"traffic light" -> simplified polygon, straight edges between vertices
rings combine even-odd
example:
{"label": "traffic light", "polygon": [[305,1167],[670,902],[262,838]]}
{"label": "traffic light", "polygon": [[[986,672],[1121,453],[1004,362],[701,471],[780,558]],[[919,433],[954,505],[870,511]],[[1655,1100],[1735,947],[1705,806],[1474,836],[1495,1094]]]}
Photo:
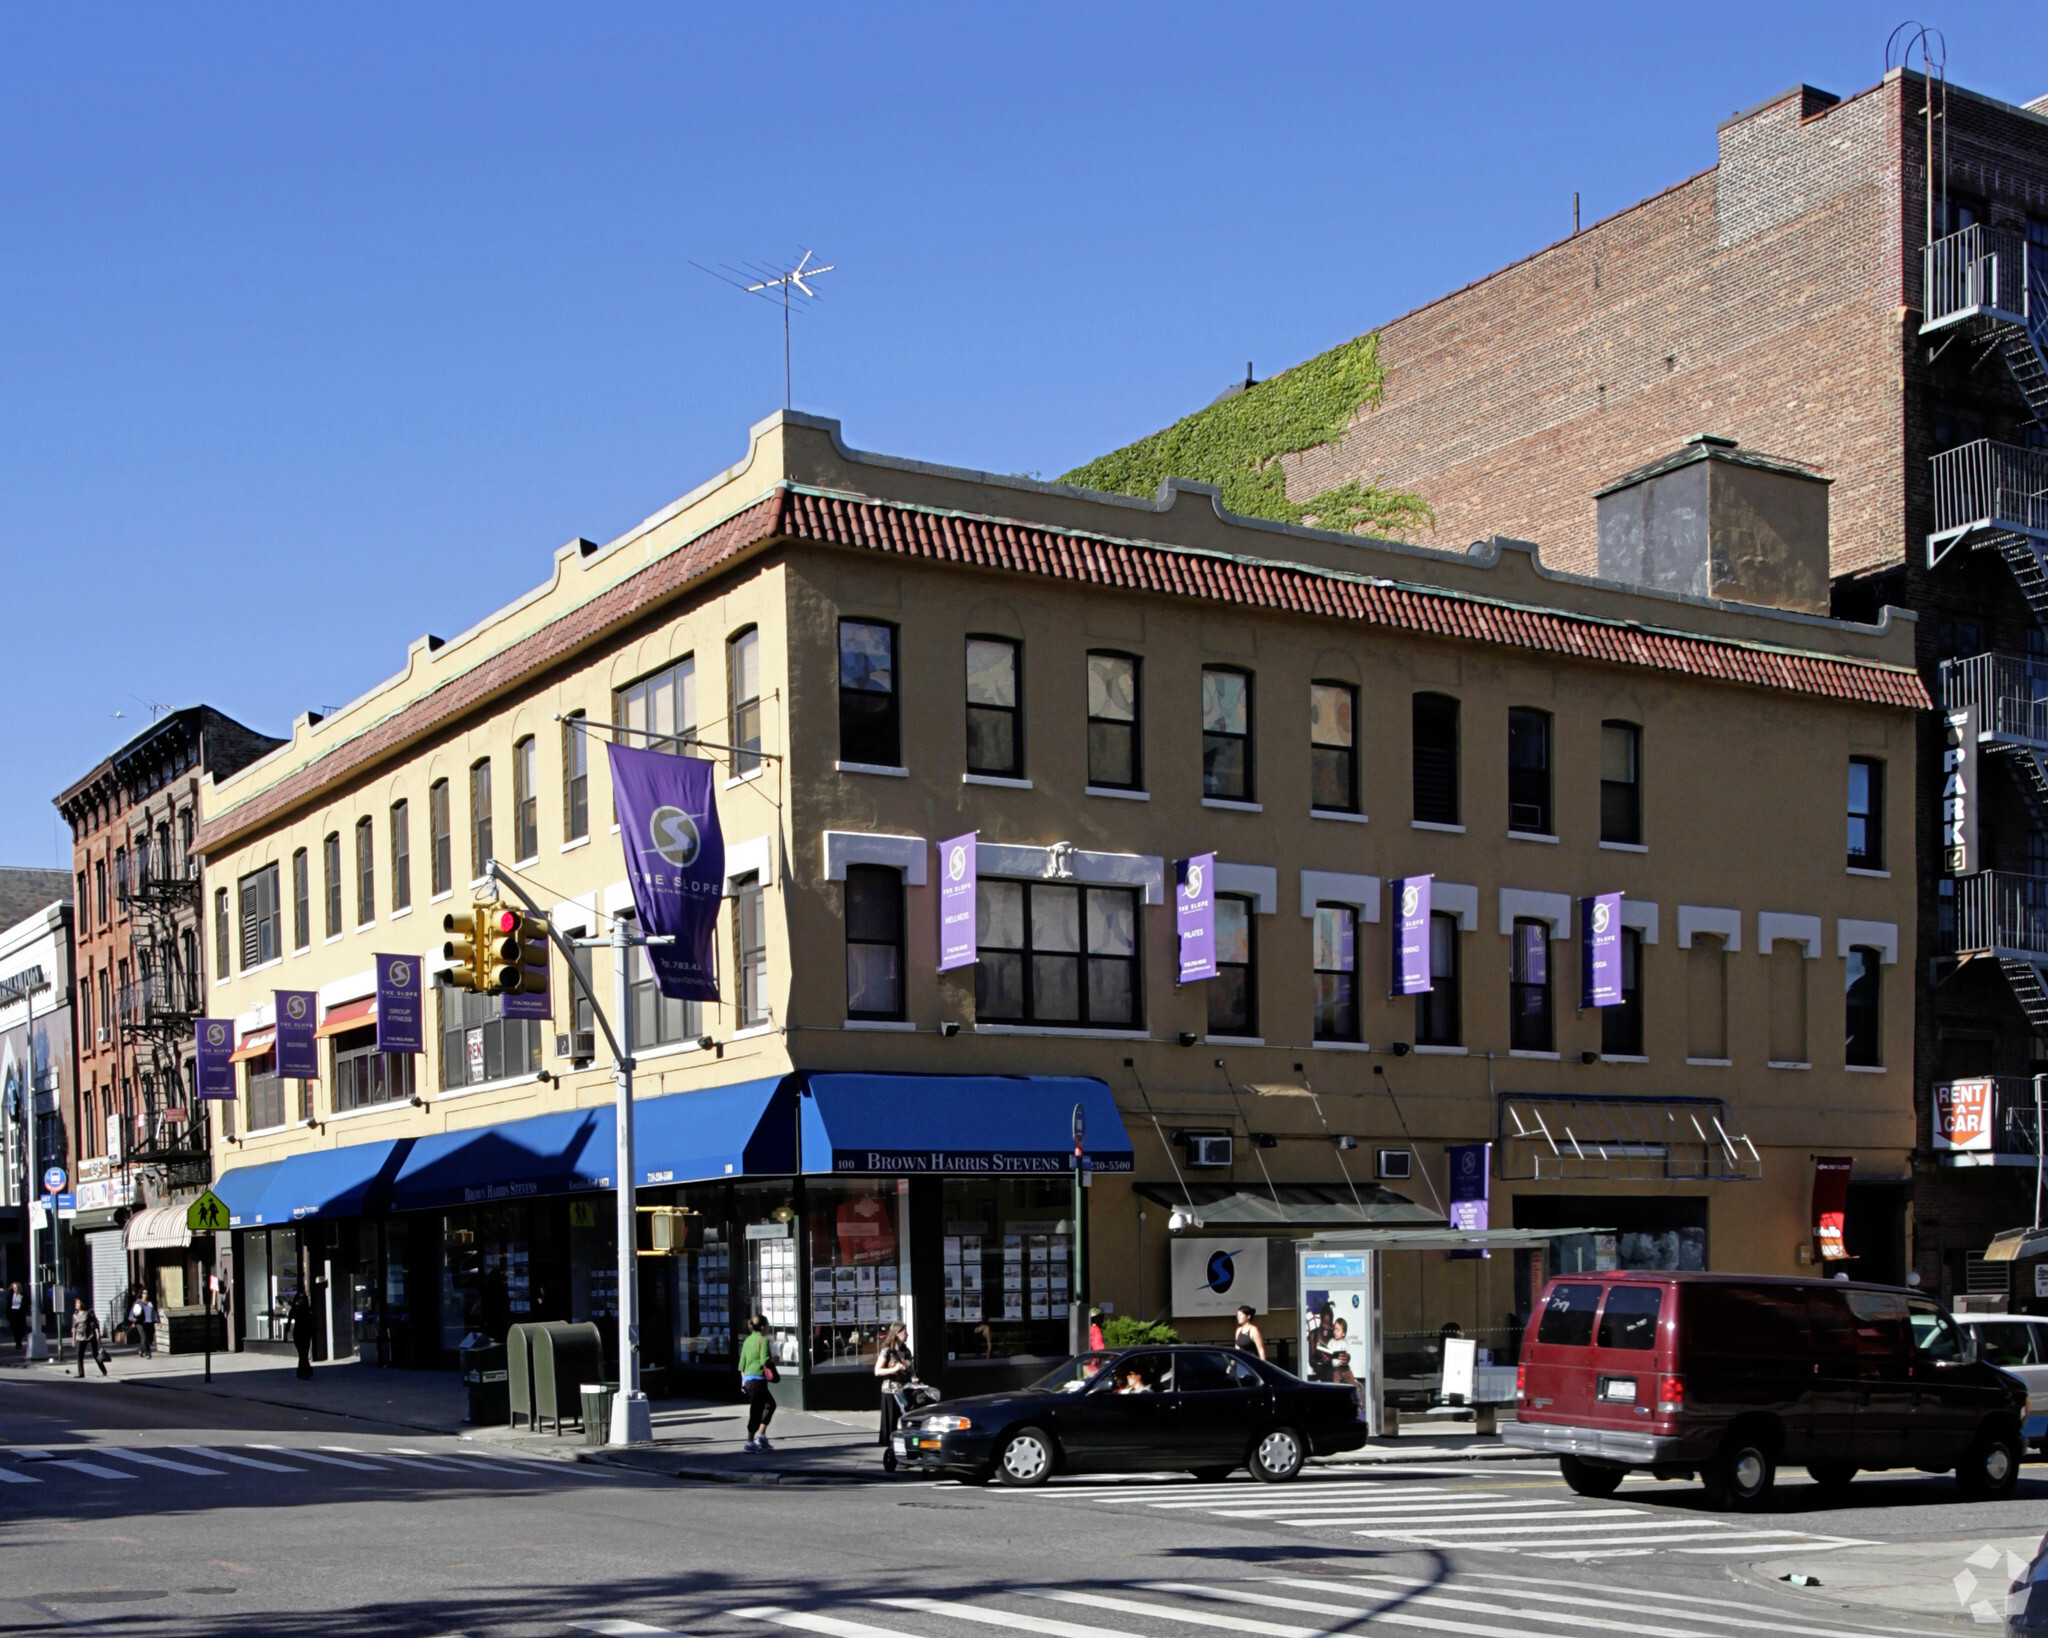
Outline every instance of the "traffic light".
{"label": "traffic light", "polygon": [[490,920],[497,912],[497,906],[476,901],[467,912],[445,914],[443,931],[451,935],[443,948],[443,957],[455,964],[449,975],[453,984],[472,993],[490,993],[488,951]]}
{"label": "traffic light", "polygon": [[510,936],[517,950],[512,956],[513,968],[502,984],[505,991],[527,994],[545,994],[549,987],[550,957],[548,926],[545,919],[529,911],[514,911],[516,925]]}

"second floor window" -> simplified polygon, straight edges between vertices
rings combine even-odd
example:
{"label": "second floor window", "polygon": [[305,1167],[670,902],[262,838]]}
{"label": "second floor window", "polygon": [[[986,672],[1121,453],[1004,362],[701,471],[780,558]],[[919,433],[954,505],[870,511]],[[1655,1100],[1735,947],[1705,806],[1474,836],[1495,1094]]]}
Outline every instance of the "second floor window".
{"label": "second floor window", "polygon": [[1551,975],[1549,965],[1549,924],[1539,920],[1517,919],[1513,924],[1510,958],[1510,1045],[1513,1050],[1544,1052],[1554,1051]]}
{"label": "second floor window", "polygon": [[1415,996],[1416,1013],[1415,1028],[1417,1044],[1450,1047],[1461,1045],[1461,989],[1459,920],[1455,914],[1433,913],[1430,919],[1430,989]]}
{"label": "second floor window", "polygon": [[392,871],[391,901],[393,912],[409,908],[411,903],[410,868],[409,803],[402,800],[392,804],[389,815]]}
{"label": "second floor window", "polygon": [[1355,813],[1359,805],[1356,760],[1356,690],[1345,683],[1320,682],[1311,684],[1311,807],[1325,811]]}
{"label": "second floor window", "polygon": [[1350,905],[1318,904],[1315,909],[1313,936],[1315,987],[1314,1039],[1354,1043],[1360,1039],[1360,1014],[1356,967],[1357,941],[1357,911]]}
{"label": "second floor window", "polygon": [[847,1014],[850,1018],[899,1019],[903,1016],[903,930],[901,873],[891,868],[873,865],[849,865],[845,883],[847,998]]}
{"label": "second floor window", "polygon": [[374,861],[375,849],[374,826],[372,819],[366,816],[358,820],[355,828],[356,904],[358,926],[367,925],[375,920]]}
{"label": "second floor window", "polygon": [[1622,1002],[1600,1009],[1603,1056],[1642,1056],[1645,1049],[1644,1014],[1641,974],[1642,933],[1633,927],[1621,931]]}
{"label": "second floor window", "polygon": [[215,889],[214,897],[216,977],[225,980],[230,974],[231,933],[229,911],[229,895],[225,887]]}
{"label": "second floor window", "polygon": [[522,861],[535,860],[538,855],[537,750],[534,736],[526,736],[518,741],[513,748],[515,844],[516,859]]}
{"label": "second floor window", "polygon": [[1548,713],[1528,708],[1511,708],[1508,717],[1508,829],[1518,833],[1552,835],[1551,720]]}
{"label": "second floor window", "polygon": [[1850,949],[1847,962],[1845,1064],[1861,1067],[1883,1067],[1881,1026],[1881,952],[1874,948],[1857,946]]}
{"label": "second floor window", "polygon": [[277,1074],[277,1060],[274,1051],[246,1061],[247,1080],[248,1128],[250,1132],[283,1127],[286,1121],[286,1093],[283,1079]]}
{"label": "second floor window", "polygon": [[330,833],[323,841],[323,889],[325,908],[324,936],[329,939],[339,937],[343,929],[343,893],[341,843],[338,833]]}
{"label": "second floor window", "polygon": [[1884,868],[1882,811],[1883,765],[1878,759],[1855,757],[1849,762],[1847,864],[1853,868],[1880,870]]}
{"label": "second floor window", "polygon": [[1413,819],[1422,824],[1460,824],[1459,775],[1459,701],[1446,695],[1418,692],[1412,701],[1412,749]]}
{"label": "second floor window", "polygon": [[450,892],[452,888],[452,829],[449,782],[444,779],[432,783],[429,792],[430,847],[430,892],[436,896]]}
{"label": "second floor window", "polygon": [[1010,639],[969,637],[966,644],[966,768],[970,772],[997,777],[1023,777],[1020,670],[1020,644]]}
{"label": "second floor window", "polygon": [[1600,795],[1601,841],[1634,845],[1642,843],[1642,825],[1640,775],[1640,729],[1632,723],[1607,720],[1601,727],[1601,780]]}
{"label": "second floor window", "polygon": [[1132,890],[1058,883],[983,880],[978,885],[977,1017],[982,1021],[1122,1028],[1136,1027],[1139,1021],[1137,957],[1138,919],[1136,898]]}
{"label": "second floor window", "polygon": [[333,1038],[334,1052],[332,1106],[335,1113],[382,1104],[409,1102],[416,1090],[416,1056],[409,1053],[386,1053],[377,1051],[375,1025],[341,1033]]}
{"label": "second floor window", "polygon": [[503,1017],[503,997],[473,994],[444,984],[440,989],[443,1087],[455,1088],[537,1073],[542,1068],[542,1020]]}
{"label": "second floor window", "polygon": [[470,770],[470,789],[472,848],[472,881],[483,877],[485,863],[495,857],[492,808],[492,783],[491,764],[487,758],[476,763]]}
{"label": "second floor window", "polygon": [[839,624],[839,701],[840,761],[880,766],[897,766],[901,763],[896,666],[894,660],[895,628],[879,623],[845,620]]}
{"label": "second floor window", "polygon": [[728,697],[730,702],[729,735],[734,777],[753,773],[762,765],[758,754],[762,745],[759,629],[748,628],[734,636],[728,643]]}
{"label": "second floor window", "polygon": [[766,920],[763,888],[757,873],[749,873],[733,880],[735,952],[736,956],[735,997],[739,1027],[746,1028],[770,1023],[767,984]]}
{"label": "second floor window", "polygon": [[572,842],[588,835],[588,739],[584,712],[571,713],[564,721],[562,747],[564,790],[564,840]]}
{"label": "second floor window", "polygon": [[310,899],[310,864],[308,851],[301,847],[292,855],[293,949],[302,951],[309,948],[311,943]]}
{"label": "second floor window", "polygon": [[1142,778],[1139,677],[1140,662],[1133,656],[1098,652],[1087,655],[1087,784],[1114,789],[1139,789]]}
{"label": "second floor window", "polygon": [[[702,1035],[701,1002],[669,998],[660,993],[644,946],[633,946],[629,960],[629,989],[634,1049],[698,1040]],[[579,1002],[577,1029],[594,1028],[594,1020],[587,1003]]]}
{"label": "second floor window", "polygon": [[277,865],[271,864],[242,877],[238,883],[240,929],[241,935],[240,966],[244,971],[282,956],[281,908]]}
{"label": "second floor window", "polygon": [[1242,896],[1217,894],[1214,899],[1214,919],[1217,977],[1207,982],[1207,1030],[1211,1035],[1256,1035],[1255,946],[1252,900]]}
{"label": "second floor window", "polygon": [[1202,671],[1201,700],[1203,743],[1203,796],[1248,802],[1253,799],[1252,680],[1248,673],[1230,668],[1206,667]]}

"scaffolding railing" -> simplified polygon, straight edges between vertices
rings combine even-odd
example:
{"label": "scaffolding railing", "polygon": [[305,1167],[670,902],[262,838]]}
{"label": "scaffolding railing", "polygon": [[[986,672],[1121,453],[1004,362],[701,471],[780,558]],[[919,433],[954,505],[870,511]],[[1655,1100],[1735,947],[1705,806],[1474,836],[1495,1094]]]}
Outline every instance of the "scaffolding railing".
{"label": "scaffolding railing", "polygon": [[1923,248],[1923,333],[1978,315],[2025,325],[2029,316],[2029,244],[2021,233],[1976,223]]}
{"label": "scaffolding railing", "polygon": [[1511,1093],[1498,1097],[1497,1131],[1504,1177],[1537,1180],[1661,1180],[1752,1181],[1762,1176],[1760,1155],[1722,1100],[1714,1098]]}

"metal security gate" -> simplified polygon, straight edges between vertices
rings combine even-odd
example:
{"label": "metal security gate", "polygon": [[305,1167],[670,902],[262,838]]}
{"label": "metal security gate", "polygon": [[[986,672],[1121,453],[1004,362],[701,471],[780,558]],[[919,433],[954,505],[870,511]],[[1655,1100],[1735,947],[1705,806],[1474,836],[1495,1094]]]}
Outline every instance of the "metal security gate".
{"label": "metal security gate", "polygon": [[124,1230],[118,1228],[86,1234],[90,1287],[87,1297],[89,1306],[99,1315],[102,1326],[110,1329],[117,1318],[125,1318],[128,1284],[128,1261]]}

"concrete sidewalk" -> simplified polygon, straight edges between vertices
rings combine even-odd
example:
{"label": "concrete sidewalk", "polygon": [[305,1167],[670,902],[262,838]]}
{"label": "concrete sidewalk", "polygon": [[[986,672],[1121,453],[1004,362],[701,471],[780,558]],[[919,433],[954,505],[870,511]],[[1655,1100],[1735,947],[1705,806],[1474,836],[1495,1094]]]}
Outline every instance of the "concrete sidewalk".
{"label": "concrete sidewalk", "polygon": [[[2031,1559],[2042,1538],[2039,1532],[2024,1535],[1890,1543],[1757,1561],[1741,1574],[1781,1595],[1790,1591],[1811,1603],[1816,1613],[1862,1608],[1912,1616],[1937,1616],[1974,1625],[2003,1626],[2005,1590]],[[1806,1585],[1788,1584],[1787,1577],[1810,1577]]]}

